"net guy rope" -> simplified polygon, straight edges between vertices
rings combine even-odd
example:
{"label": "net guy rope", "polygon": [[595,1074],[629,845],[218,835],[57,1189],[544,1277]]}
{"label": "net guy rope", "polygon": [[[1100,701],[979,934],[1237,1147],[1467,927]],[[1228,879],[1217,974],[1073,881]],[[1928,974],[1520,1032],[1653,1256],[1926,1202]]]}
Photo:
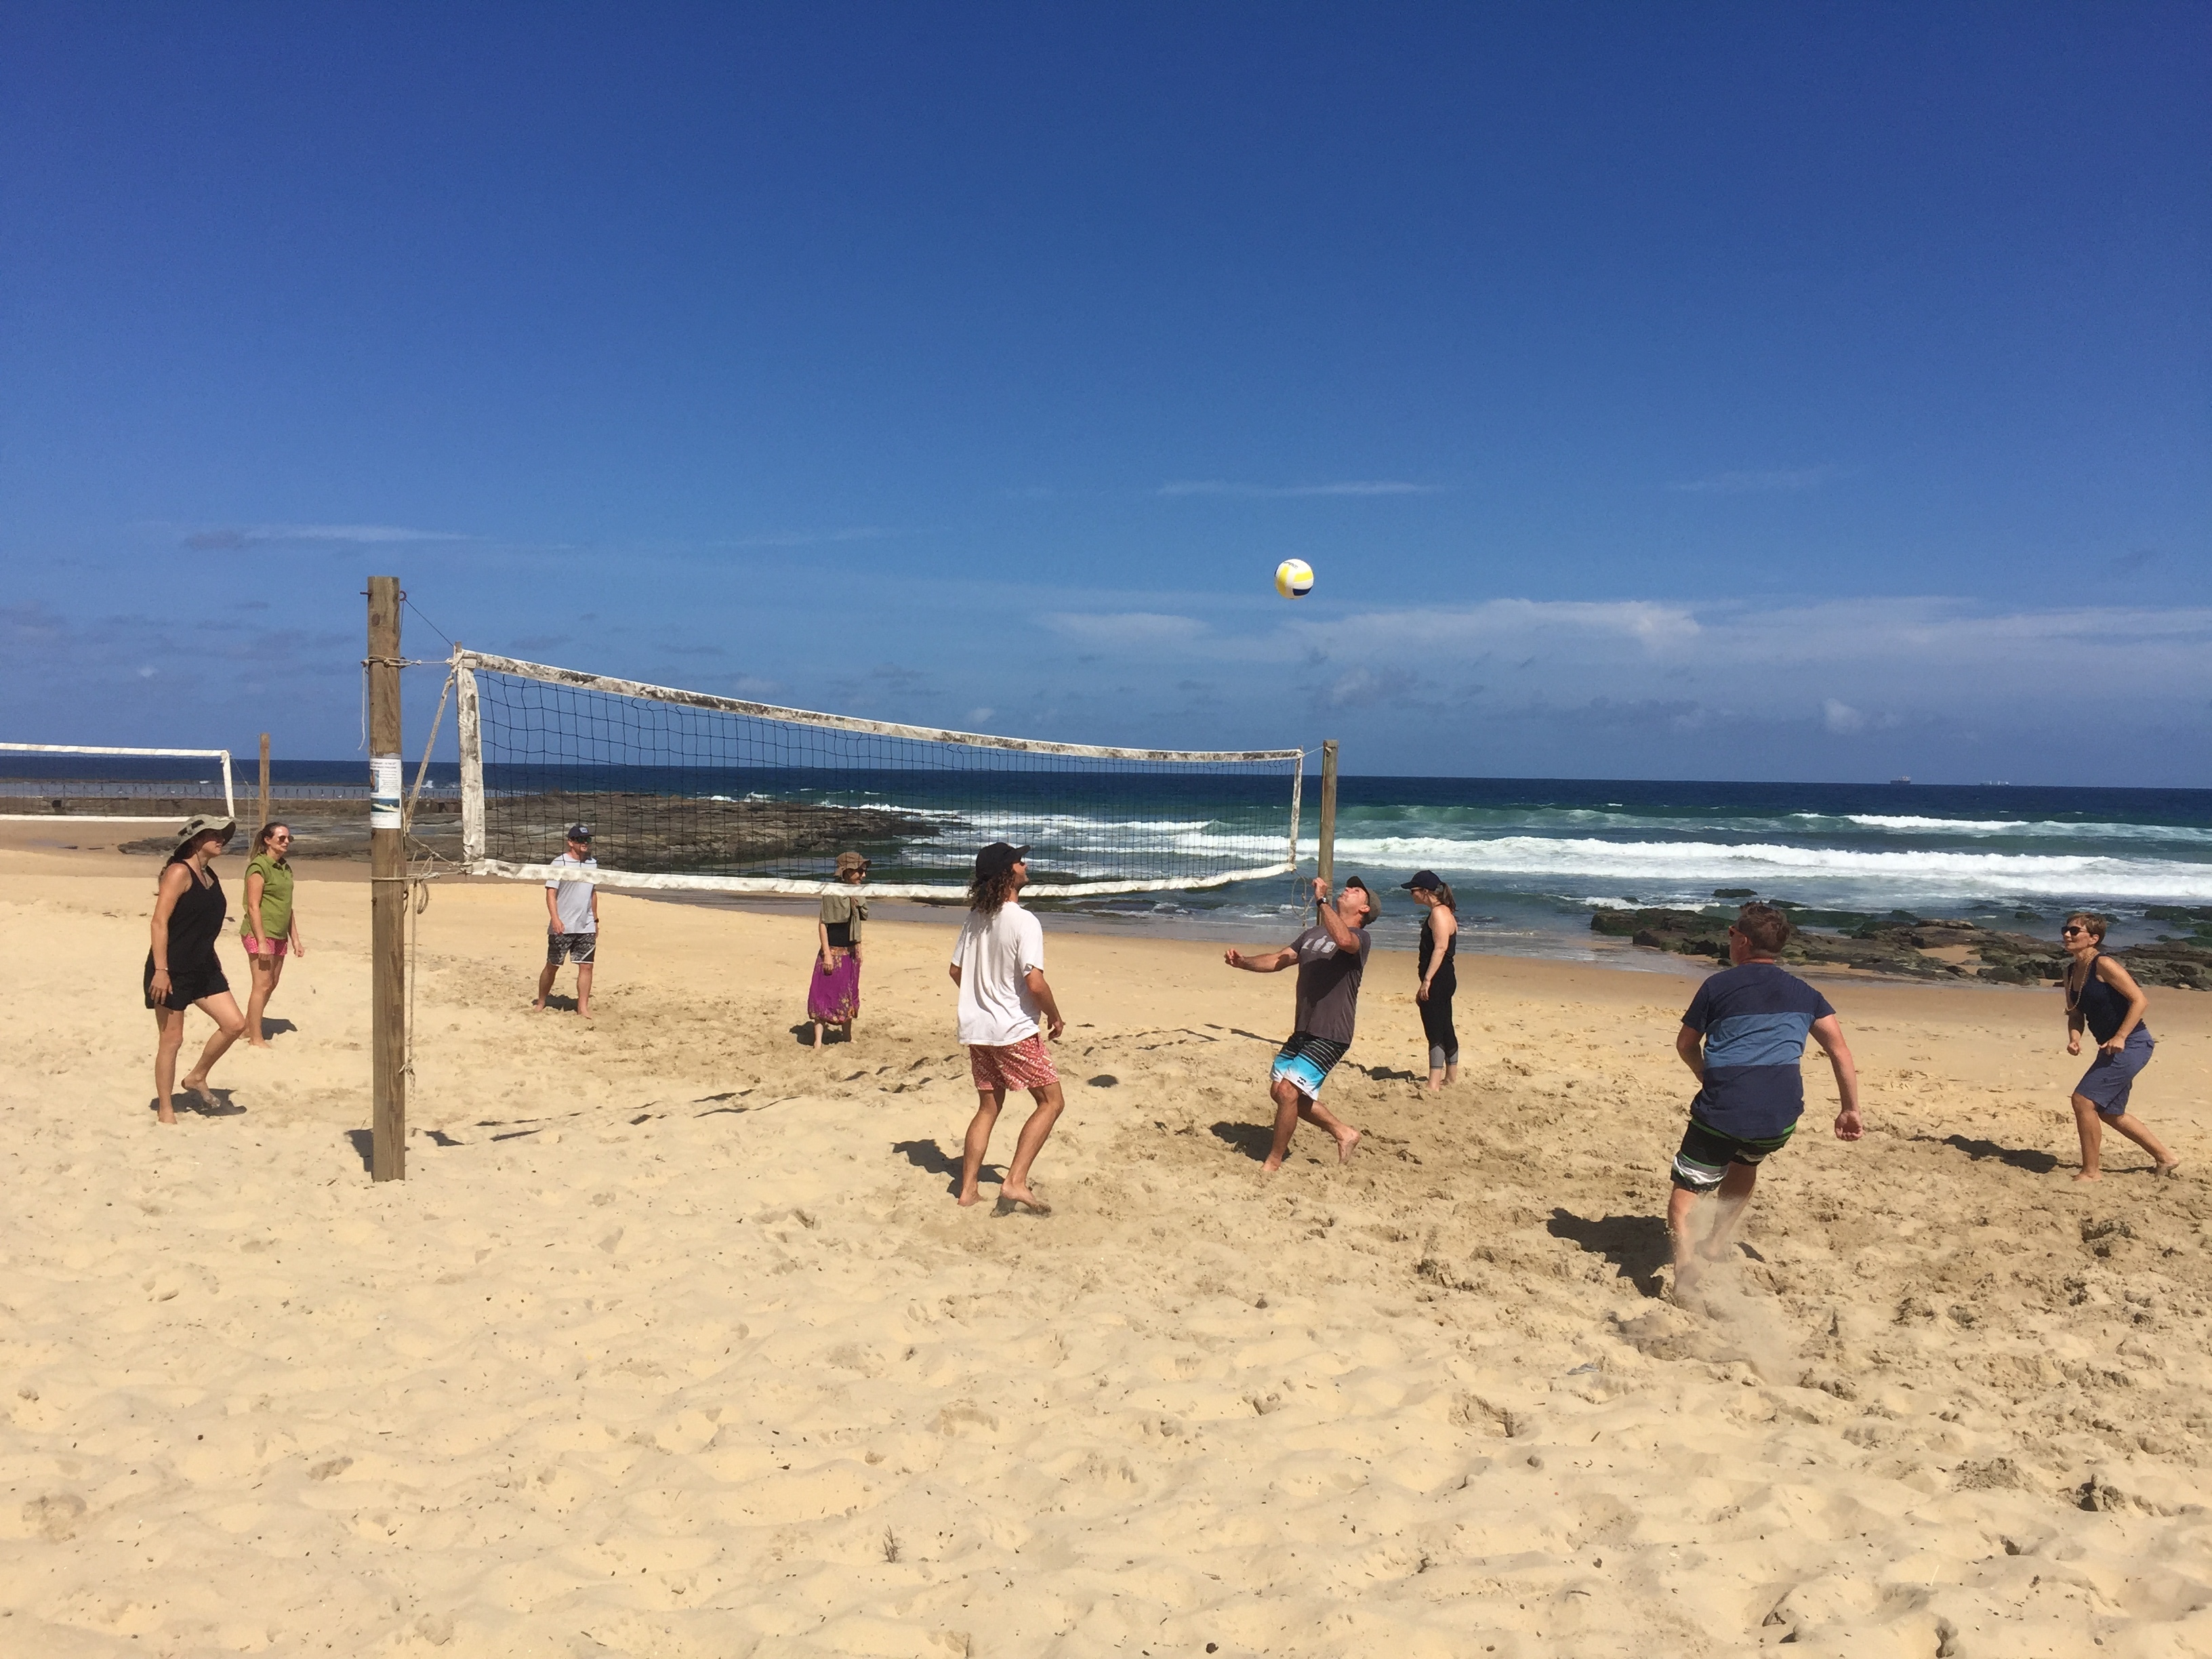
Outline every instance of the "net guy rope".
{"label": "net guy rope", "polygon": [[849,846],[868,848],[878,876],[867,887],[874,896],[939,899],[962,896],[975,848],[996,839],[1030,845],[1033,896],[1072,897],[1197,890],[1288,873],[1295,868],[1303,750],[1195,751],[1108,746],[994,736],[790,708],[457,649],[452,659],[459,714],[463,863],[471,873],[544,881],[569,876],[550,866],[571,820],[593,828],[596,883],[611,888],[807,896],[825,892],[834,854]]}

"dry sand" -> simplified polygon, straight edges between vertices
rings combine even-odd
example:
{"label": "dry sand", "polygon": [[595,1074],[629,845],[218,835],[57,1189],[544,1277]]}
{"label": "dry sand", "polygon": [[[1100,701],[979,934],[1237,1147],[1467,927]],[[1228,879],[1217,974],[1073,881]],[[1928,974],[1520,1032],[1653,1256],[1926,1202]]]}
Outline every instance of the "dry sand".
{"label": "dry sand", "polygon": [[1690,1088],[1669,1045],[1693,978],[1474,957],[1462,963],[1468,1080],[1439,1102],[1423,1096],[1410,959],[1378,954],[1333,1103],[1369,1133],[1347,1170],[1307,1130],[1281,1176],[1262,1179],[1265,1060],[1289,1018],[1291,981],[1232,973],[1202,945],[1048,934],[1070,1106],[1036,1172],[1048,1220],[957,1209],[950,1178],[973,1097],[952,1034],[945,925],[876,926],[857,1042],[815,1055],[797,1042],[810,925],[608,895],[596,1020],[526,1011],[543,933],[535,890],[441,887],[422,920],[409,1181],[372,1186],[356,1145],[367,1117],[366,890],[357,869],[307,871],[299,898],[309,947],[278,994],[274,1048],[233,1051],[215,1078],[242,1114],[157,1127],[149,1109],[152,1024],[137,1001],[151,864],[53,849],[46,830],[0,851],[0,915],[15,946],[6,1040],[5,1364],[0,1370],[0,1654],[33,1656],[268,1653],[617,1655],[1699,1655],[1766,1647],[1850,1656],[2212,1654],[2207,1088],[2212,1000],[2160,993],[2139,1107],[2190,1162],[2172,1182],[2116,1142],[2100,1188],[2076,1187],[2059,1018],[2052,993],[1825,981],[1861,1055],[1870,1132],[1850,1147],[1826,1134],[1832,1091],[1816,1058],[1806,1130],[1769,1168],[1737,1259],[1697,1312],[1661,1298],[1665,1172]]}

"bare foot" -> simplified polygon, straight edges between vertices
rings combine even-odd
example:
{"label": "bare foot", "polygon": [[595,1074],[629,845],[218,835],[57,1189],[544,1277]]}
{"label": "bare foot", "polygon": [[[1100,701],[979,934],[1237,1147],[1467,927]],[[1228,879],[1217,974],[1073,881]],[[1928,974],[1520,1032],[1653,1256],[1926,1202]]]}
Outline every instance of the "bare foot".
{"label": "bare foot", "polygon": [[246,1044],[250,1048],[267,1049],[272,1047],[271,1043],[265,1038],[248,1038]]}
{"label": "bare foot", "polygon": [[534,999],[529,1006],[533,1012],[543,1012],[546,1005],[543,998]]}
{"label": "bare foot", "polygon": [[178,1120],[172,1108],[167,1103],[163,1103],[157,1109],[157,1123],[174,1126]]}
{"label": "bare foot", "polygon": [[1263,1162],[1262,1172],[1267,1174],[1278,1173],[1281,1166],[1281,1158],[1271,1156]]}
{"label": "bare foot", "polygon": [[1693,1257],[1676,1261],[1671,1298],[1677,1305],[1684,1304],[1686,1297],[1694,1292],[1704,1271],[1702,1265]]}
{"label": "bare foot", "polygon": [[198,1073],[180,1079],[178,1085],[180,1090],[197,1097],[203,1102],[209,1104],[215,1103],[213,1096],[209,1089],[205,1073]]}
{"label": "bare foot", "polygon": [[1017,1193],[1002,1186],[995,1207],[995,1212],[1002,1215],[1024,1211],[1036,1216],[1048,1216],[1051,1212],[1051,1206],[1025,1188]]}
{"label": "bare foot", "polygon": [[2154,1174],[2159,1176],[2177,1176],[2181,1167],[2181,1160],[2177,1159],[2157,1164],[2154,1170]]}
{"label": "bare foot", "polygon": [[1347,1128],[1343,1135],[1337,1137],[1340,1165],[1348,1164],[1352,1162],[1356,1148],[1363,1138],[1362,1132]]}
{"label": "bare foot", "polygon": [[2101,1173],[2096,1170],[2083,1170],[2072,1178],[2076,1182],[2096,1182],[2101,1180]]}
{"label": "bare foot", "polygon": [[957,1201],[961,1207],[969,1207],[977,1203],[980,1198],[980,1192],[975,1188],[965,1188],[959,1193]]}

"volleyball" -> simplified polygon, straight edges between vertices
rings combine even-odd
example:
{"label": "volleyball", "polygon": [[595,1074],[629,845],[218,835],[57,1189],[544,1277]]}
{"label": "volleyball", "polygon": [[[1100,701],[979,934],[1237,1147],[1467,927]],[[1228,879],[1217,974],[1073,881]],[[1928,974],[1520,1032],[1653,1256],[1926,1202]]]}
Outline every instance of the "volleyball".
{"label": "volleyball", "polygon": [[1303,560],[1293,558],[1285,560],[1279,564],[1275,574],[1275,586],[1281,597],[1293,599],[1304,597],[1311,589],[1314,580],[1314,574],[1310,567]]}

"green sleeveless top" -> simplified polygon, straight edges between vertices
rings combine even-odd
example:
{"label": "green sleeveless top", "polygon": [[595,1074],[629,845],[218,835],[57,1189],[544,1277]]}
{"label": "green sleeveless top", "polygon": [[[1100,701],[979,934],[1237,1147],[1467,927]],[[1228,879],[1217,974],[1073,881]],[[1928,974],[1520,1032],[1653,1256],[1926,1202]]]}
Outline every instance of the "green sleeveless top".
{"label": "green sleeveless top", "polygon": [[[255,854],[246,868],[248,880],[258,872],[263,878],[264,885],[260,908],[261,937],[281,939],[288,937],[292,913],[294,875],[288,863],[264,853]],[[248,935],[241,924],[241,938]]]}

